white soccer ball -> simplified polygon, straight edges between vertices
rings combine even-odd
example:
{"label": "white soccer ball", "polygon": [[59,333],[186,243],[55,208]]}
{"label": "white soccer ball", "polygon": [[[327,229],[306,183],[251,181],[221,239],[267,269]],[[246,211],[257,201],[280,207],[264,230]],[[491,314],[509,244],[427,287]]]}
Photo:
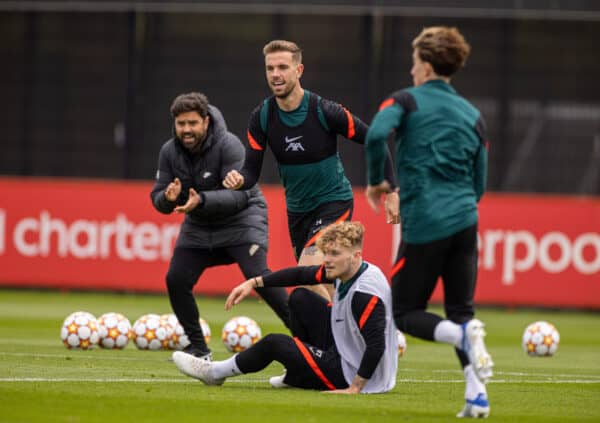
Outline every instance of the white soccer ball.
{"label": "white soccer ball", "polygon": [[157,314],[147,314],[140,317],[133,325],[134,341],[137,348],[143,350],[159,350],[168,348],[169,340],[169,333],[164,324],[161,324],[161,317]]}
{"label": "white soccer ball", "polygon": [[122,349],[126,347],[130,339],[133,335],[131,323],[126,317],[119,313],[111,312],[102,315],[98,319],[99,345],[103,348],[110,349]]}
{"label": "white soccer ball", "polygon": [[406,338],[403,333],[399,330],[396,330],[397,334],[398,344],[398,357],[402,357],[406,353],[407,345]]}
{"label": "white soccer ball", "polygon": [[167,316],[167,320],[173,329],[169,342],[169,348],[176,350],[182,350],[191,343],[190,342],[182,326],[175,315],[171,313],[166,315]]}
{"label": "white soccer ball", "polygon": [[528,325],[523,334],[522,341],[523,350],[530,356],[551,356],[555,354],[559,346],[560,336],[554,325],[544,321],[539,321]]}
{"label": "white soccer ball", "polygon": [[[176,314],[170,313],[161,316],[161,320],[165,321],[171,328],[169,343],[168,345],[170,349],[178,350],[182,350],[191,343],[190,342],[182,326],[175,315]],[[204,318],[200,318],[199,321],[204,335],[205,341],[208,345],[211,339],[211,332],[210,327]]]}
{"label": "white soccer ball", "polygon": [[199,319],[199,320],[206,343],[208,344],[210,342],[211,338],[211,330],[209,325],[207,321],[202,318]]}
{"label": "white soccer ball", "polygon": [[261,336],[261,330],[257,323],[253,319],[242,316],[231,318],[224,326],[222,332],[222,340],[226,348],[230,352],[241,352],[248,348],[260,340]]}
{"label": "white soccer ball", "polygon": [[61,338],[65,346],[70,349],[81,349],[85,350],[93,348],[99,341],[98,326],[96,318],[90,313],[82,311],[71,313],[64,321],[61,330]]}
{"label": "white soccer ball", "polygon": [[171,342],[173,335],[175,331],[175,326],[177,323],[177,317],[173,314],[162,314],[160,317],[160,326],[166,330],[167,334],[167,342],[165,347],[163,344],[163,349],[171,349]]}

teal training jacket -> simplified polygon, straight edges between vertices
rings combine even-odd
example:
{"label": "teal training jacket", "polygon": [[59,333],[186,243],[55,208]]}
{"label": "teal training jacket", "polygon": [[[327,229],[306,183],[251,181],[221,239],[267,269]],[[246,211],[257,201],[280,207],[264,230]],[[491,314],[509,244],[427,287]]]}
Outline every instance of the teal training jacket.
{"label": "teal training jacket", "polygon": [[391,131],[395,131],[396,151],[395,159],[400,197],[400,207],[403,242],[421,244],[445,238],[476,223],[478,219],[477,204],[484,192],[487,172],[487,142],[484,122],[479,110],[457,93],[452,86],[441,80],[432,80],[422,85],[398,91],[389,96],[381,105],[370,126],[366,141],[368,180],[370,185],[376,185],[384,179],[383,168],[385,153],[385,143]]}

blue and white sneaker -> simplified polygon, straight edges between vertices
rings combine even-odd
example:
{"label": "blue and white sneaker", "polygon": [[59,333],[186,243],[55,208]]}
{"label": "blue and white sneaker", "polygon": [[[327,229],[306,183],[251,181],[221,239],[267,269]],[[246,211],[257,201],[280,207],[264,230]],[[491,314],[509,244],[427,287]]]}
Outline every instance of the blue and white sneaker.
{"label": "blue and white sneaker", "polygon": [[479,319],[473,319],[468,322],[462,324],[463,335],[462,344],[462,349],[467,355],[475,373],[480,381],[485,384],[493,375],[492,369],[494,364],[490,356],[485,347],[484,338],[486,334],[484,329],[484,325]]}
{"label": "blue and white sneaker", "polygon": [[465,407],[455,417],[462,418],[486,418],[489,416],[490,408],[488,400],[486,394],[480,392],[474,400],[466,400]]}

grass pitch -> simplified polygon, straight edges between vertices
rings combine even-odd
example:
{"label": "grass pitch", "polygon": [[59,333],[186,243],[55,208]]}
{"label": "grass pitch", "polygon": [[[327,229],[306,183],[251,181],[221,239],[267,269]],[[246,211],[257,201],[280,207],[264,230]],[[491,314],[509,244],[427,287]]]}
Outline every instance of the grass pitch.
{"label": "grass pitch", "polygon": [[[84,310],[99,316],[108,311],[122,312],[132,323],[142,314],[171,312],[167,297],[161,296],[0,290],[0,422],[262,422],[420,422],[451,421],[463,405],[463,378],[453,351],[449,346],[419,341],[407,335],[408,347],[405,356],[400,359],[397,386],[392,392],[382,395],[334,396],[303,390],[275,390],[267,383],[270,376],[281,374],[283,367],[276,362],[260,373],[230,379],[221,387],[208,387],[179,373],[169,359],[171,352],[138,351],[132,343],[123,351],[95,349],[90,351],[67,350],[60,341],[59,332],[63,319],[73,311]],[[495,377],[488,387],[491,406],[490,420],[501,422],[563,422],[600,421],[600,313],[545,311],[510,311],[494,309],[479,309],[478,316],[487,324],[487,344],[496,364]],[[213,338],[210,345],[217,360],[229,356],[220,341],[220,331],[226,320],[235,315],[248,315],[260,323],[263,333],[286,332],[268,306],[250,298],[229,313],[223,311],[224,299],[199,299],[200,314],[211,324]],[[521,350],[520,339],[526,325],[537,320],[546,320],[556,325],[561,335],[561,344],[555,358],[530,358]]]}

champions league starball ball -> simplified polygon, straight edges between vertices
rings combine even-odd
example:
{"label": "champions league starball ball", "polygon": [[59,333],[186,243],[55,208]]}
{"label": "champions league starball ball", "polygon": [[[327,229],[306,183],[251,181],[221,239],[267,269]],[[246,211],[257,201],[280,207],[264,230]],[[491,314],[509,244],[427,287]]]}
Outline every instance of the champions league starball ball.
{"label": "champions league starball ball", "polygon": [[261,337],[261,330],[257,323],[253,319],[243,316],[231,318],[224,326],[222,332],[222,340],[227,350],[235,353],[243,351],[259,341]]}
{"label": "champions league starball ball", "polygon": [[128,344],[130,339],[133,335],[131,323],[126,317],[119,313],[114,312],[110,312],[104,314],[98,318],[99,345],[103,348],[108,349],[124,349]]}
{"label": "champions league starball ball", "polygon": [[407,347],[406,337],[405,336],[400,330],[396,330],[397,337],[398,341],[398,357],[401,357],[405,355]]}
{"label": "champions league starball ball", "polygon": [[550,323],[543,321],[539,321],[528,325],[523,334],[522,341],[522,346],[525,352],[530,356],[551,356],[555,354],[558,348],[560,340],[560,336],[555,326]]}
{"label": "champions league starball ball", "polygon": [[90,313],[82,311],[77,311],[66,317],[61,328],[61,339],[64,345],[70,349],[81,349],[85,350],[93,348],[94,345],[98,344],[99,339],[98,328],[98,324],[96,318]]}
{"label": "champions league starball ball", "polygon": [[[161,316],[161,320],[170,326],[170,330],[169,349],[178,350],[182,350],[190,344],[190,342],[186,334],[183,327],[179,322],[174,313],[166,314]],[[211,330],[209,324],[204,318],[200,318],[199,322],[201,326],[206,343],[208,344],[211,339]]]}
{"label": "champions league starball ball", "polygon": [[163,324],[161,324],[161,317],[157,314],[147,314],[142,316],[134,323],[133,328],[134,337],[133,338],[135,344],[138,349],[145,350],[155,350],[168,349],[169,343],[169,329]]}

